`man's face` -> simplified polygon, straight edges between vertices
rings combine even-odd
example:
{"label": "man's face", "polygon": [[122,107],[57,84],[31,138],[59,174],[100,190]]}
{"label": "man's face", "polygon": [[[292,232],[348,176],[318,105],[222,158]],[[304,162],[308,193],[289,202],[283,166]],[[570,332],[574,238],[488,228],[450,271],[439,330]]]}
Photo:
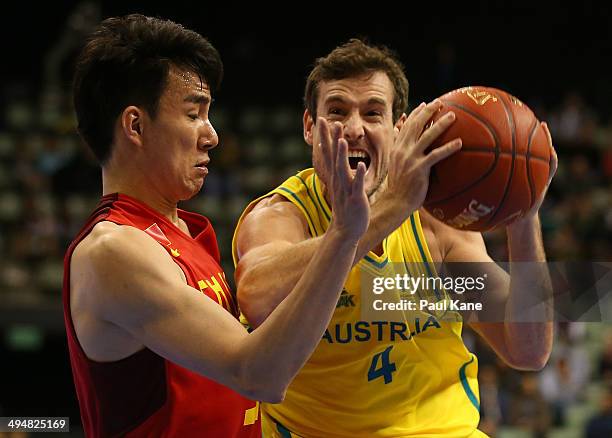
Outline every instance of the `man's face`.
{"label": "man's face", "polygon": [[148,118],[148,129],[144,129],[143,138],[150,160],[146,161],[151,165],[147,172],[153,172],[160,190],[173,201],[189,199],[199,192],[208,173],[209,156],[207,152],[218,144],[218,137],[208,117],[211,101],[210,89],[206,83],[201,82],[197,74],[171,67],[168,76],[168,83],[160,99],[157,115],[154,119]]}
{"label": "man's face", "polygon": [[[393,120],[392,109],[394,88],[385,72],[375,72],[356,77],[320,82],[317,104],[317,116],[325,118],[329,123],[340,122],[343,127],[343,134],[349,145],[349,162],[351,169],[356,170],[359,161],[363,161],[367,167],[365,182],[366,193],[370,196],[376,191],[386,176],[389,151],[396,136]],[[304,117],[304,137],[311,146],[317,146],[320,142],[317,126],[307,110]],[[319,176],[326,185],[329,180],[328,169],[318,147],[313,147],[313,164]]]}

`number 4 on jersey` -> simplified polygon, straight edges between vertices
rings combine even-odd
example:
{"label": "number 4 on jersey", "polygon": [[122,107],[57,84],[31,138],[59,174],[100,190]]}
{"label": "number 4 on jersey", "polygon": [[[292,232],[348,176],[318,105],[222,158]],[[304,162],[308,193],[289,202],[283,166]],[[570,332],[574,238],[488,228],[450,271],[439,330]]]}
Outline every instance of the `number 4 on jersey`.
{"label": "number 4 on jersey", "polygon": [[[389,346],[387,349],[380,353],[374,354],[371,365],[368,372],[368,381],[371,381],[379,377],[384,377],[384,383],[387,384],[392,381],[392,373],[396,371],[396,365],[390,362],[389,359],[390,352],[393,346]],[[381,363],[379,368],[377,368],[380,357]]]}

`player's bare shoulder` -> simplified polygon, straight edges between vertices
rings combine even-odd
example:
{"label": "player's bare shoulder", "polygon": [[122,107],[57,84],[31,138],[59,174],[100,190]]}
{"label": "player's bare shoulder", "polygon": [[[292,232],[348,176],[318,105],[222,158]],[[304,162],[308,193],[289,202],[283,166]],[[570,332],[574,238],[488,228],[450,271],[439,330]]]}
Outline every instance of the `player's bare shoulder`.
{"label": "player's bare shoulder", "polygon": [[273,195],[262,199],[256,204],[252,208],[247,214],[254,218],[265,215],[277,215],[284,218],[293,218],[291,217],[299,218],[301,222],[307,230],[308,225],[306,220],[299,208],[282,196],[274,193]]}
{"label": "player's bare shoulder", "polygon": [[163,292],[185,283],[184,275],[162,246],[141,230],[131,226],[114,224],[110,222],[99,222],[92,230],[76,247],[71,258],[70,271],[70,309],[77,337],[88,357],[100,361],[118,360],[129,355],[142,348],[142,343],[134,338],[125,327],[137,325],[144,308],[142,302],[149,302],[149,308],[167,300]]}
{"label": "player's bare shoulder", "polygon": [[106,221],[103,221],[95,225],[88,235],[74,249],[70,262],[70,290],[71,310],[74,316],[80,312],[91,312],[93,318],[101,307],[106,295],[111,289],[111,282],[124,274],[122,269],[113,272],[115,263],[119,259],[125,260],[128,256],[133,238],[134,231],[125,226]]}
{"label": "player's bare shoulder", "polygon": [[115,264],[112,262],[118,258],[123,259],[128,258],[138,244],[147,243],[143,232],[133,227],[121,225],[106,221],[104,221],[95,225],[91,231],[77,246],[72,254],[71,263],[71,279],[78,279],[79,276],[86,275],[91,275],[100,277],[104,277],[106,265]]}
{"label": "player's bare shoulder", "polygon": [[[134,227],[106,222],[101,222],[95,226],[86,238],[76,247],[71,259],[70,272],[71,303],[78,305],[80,300],[84,300],[89,308],[99,309],[103,314],[105,310],[114,313],[116,307],[121,307],[131,300],[136,300],[149,289],[144,283],[157,283],[170,281],[185,282],[183,273],[177,265],[173,262],[165,249],[143,231]],[[125,294],[118,292],[125,289],[128,284],[131,293]]]}
{"label": "player's bare shoulder", "polygon": [[[105,315],[108,311],[112,286],[106,283],[114,264],[109,262],[116,258],[135,231],[139,230],[104,221],[95,225],[91,231],[76,247],[71,257],[70,270],[70,310],[74,328],[80,344],[88,358],[102,362],[118,360],[129,356],[143,347],[141,343],[111,321]],[[122,277],[122,271],[115,272],[117,278]]]}
{"label": "player's bare shoulder", "polygon": [[248,211],[238,229],[236,237],[236,243],[239,257],[252,249],[276,241],[283,241],[295,243],[305,240],[311,237],[306,219],[299,208],[280,195],[275,194],[261,200]]}
{"label": "player's bare shoulder", "polygon": [[82,287],[78,287],[89,277],[96,274],[96,270],[100,265],[104,265],[104,260],[110,256],[113,248],[118,248],[117,244],[121,237],[123,226],[107,221],[103,221],[95,225],[87,236],[77,244],[72,254],[70,264],[71,295],[77,294],[81,294]]}

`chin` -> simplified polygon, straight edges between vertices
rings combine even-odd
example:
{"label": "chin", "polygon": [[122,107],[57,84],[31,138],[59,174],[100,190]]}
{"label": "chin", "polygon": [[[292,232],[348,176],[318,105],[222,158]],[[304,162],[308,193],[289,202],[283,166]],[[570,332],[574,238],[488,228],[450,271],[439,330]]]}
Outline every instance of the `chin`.
{"label": "chin", "polygon": [[191,187],[186,188],[186,190],[181,193],[181,201],[185,201],[190,199],[197,195],[202,189],[203,187],[203,183],[198,184],[190,186]]}
{"label": "chin", "polygon": [[369,198],[375,194],[380,188],[384,179],[382,178],[377,178],[375,174],[372,179],[374,180],[370,181],[366,181],[365,188],[366,194]]}
{"label": "chin", "polygon": [[365,189],[366,193],[368,196],[376,191],[380,185],[380,181],[379,183],[375,178],[376,177],[371,177],[368,175],[366,180],[365,183]]}

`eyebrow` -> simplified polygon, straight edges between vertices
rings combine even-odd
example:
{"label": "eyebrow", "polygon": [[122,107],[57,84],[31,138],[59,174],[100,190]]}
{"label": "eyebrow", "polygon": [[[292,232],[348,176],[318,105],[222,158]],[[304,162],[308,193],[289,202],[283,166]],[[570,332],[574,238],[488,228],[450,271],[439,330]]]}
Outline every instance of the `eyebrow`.
{"label": "eyebrow", "polygon": [[371,97],[367,102],[368,105],[381,105],[385,106],[387,103],[384,99],[376,97]]}
{"label": "eyebrow", "polygon": [[324,103],[328,104],[329,103],[339,102],[342,103],[346,102],[346,100],[340,96],[334,95],[333,95],[326,98]]}
{"label": "eyebrow", "polygon": [[184,102],[199,104],[207,104],[211,102],[211,98],[209,96],[202,94],[190,94],[184,98]]}
{"label": "eyebrow", "polygon": [[[341,96],[333,95],[327,98],[324,103],[326,104],[335,103],[344,103],[349,102]],[[380,105],[384,106],[388,104],[387,103],[384,99],[377,97],[372,97],[365,103],[368,105]]]}

